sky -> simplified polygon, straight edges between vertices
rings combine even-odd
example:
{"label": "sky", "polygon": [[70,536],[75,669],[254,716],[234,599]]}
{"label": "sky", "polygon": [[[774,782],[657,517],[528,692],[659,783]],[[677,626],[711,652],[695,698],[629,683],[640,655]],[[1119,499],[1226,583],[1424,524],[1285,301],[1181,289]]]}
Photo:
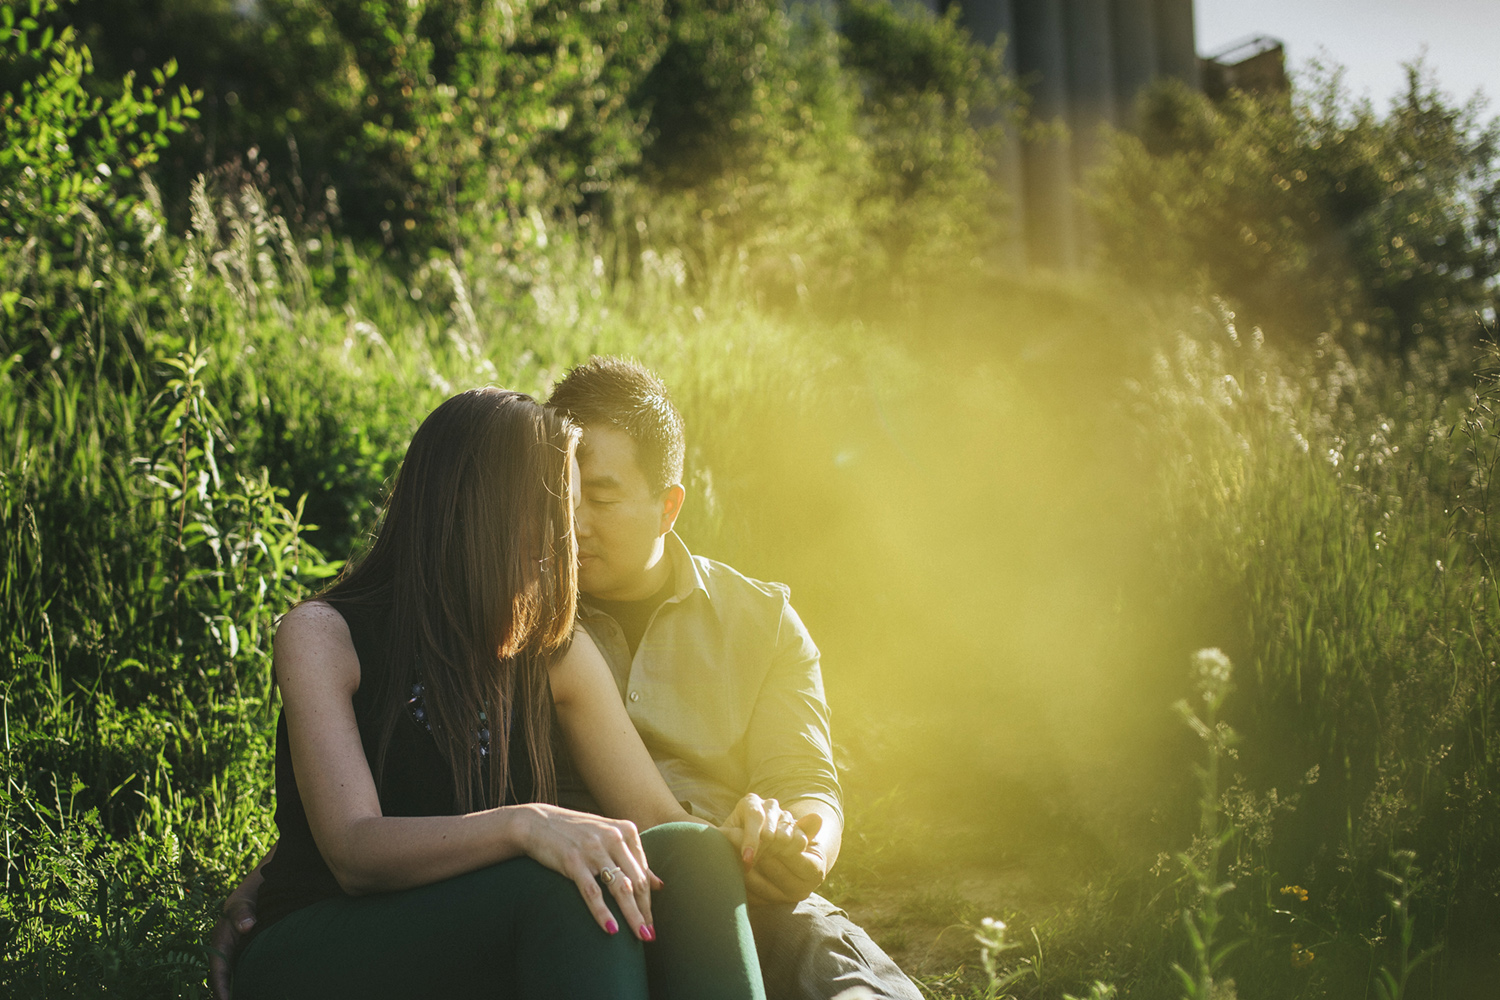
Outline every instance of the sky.
{"label": "sky", "polygon": [[1311,57],[1330,57],[1347,68],[1346,80],[1353,93],[1368,96],[1382,109],[1405,84],[1401,63],[1417,58],[1425,44],[1428,65],[1435,70],[1440,89],[1464,101],[1480,88],[1489,100],[1487,117],[1500,115],[1500,0],[1195,0],[1197,46],[1200,54],[1209,55],[1249,35],[1268,34],[1284,42],[1289,70],[1302,70]]}

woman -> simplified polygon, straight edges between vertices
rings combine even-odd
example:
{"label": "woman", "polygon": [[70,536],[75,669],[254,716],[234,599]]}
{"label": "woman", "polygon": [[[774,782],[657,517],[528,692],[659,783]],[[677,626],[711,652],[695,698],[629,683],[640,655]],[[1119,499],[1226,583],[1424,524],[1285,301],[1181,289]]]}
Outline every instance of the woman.
{"label": "woman", "polygon": [[[761,998],[763,993],[748,924],[737,847],[759,840],[761,851],[802,849],[788,813],[767,814],[747,800],[722,832],[694,823],[672,798],[627,719],[607,667],[585,632],[575,630],[574,512],[577,429],[520,393],[480,388],[449,399],[426,419],[412,440],[368,556],[326,593],[287,612],[274,639],[274,670],[284,698],[277,738],[278,846],[264,870],[258,931],[238,962],[235,997],[560,997],[629,998],[659,997]],[[612,820],[547,805],[556,785],[549,746],[556,723],[588,785]]]}

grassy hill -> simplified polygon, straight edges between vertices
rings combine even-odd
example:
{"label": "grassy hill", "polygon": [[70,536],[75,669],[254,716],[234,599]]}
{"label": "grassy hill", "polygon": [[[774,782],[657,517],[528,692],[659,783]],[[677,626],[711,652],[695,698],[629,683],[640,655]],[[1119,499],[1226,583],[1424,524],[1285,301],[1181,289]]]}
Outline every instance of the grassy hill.
{"label": "grassy hill", "polygon": [[[1343,327],[1305,316],[1261,329],[1246,322],[1223,262],[1173,284],[1107,269],[1075,278],[1004,273],[948,223],[964,211],[963,189],[928,188],[900,211],[950,213],[912,230],[875,182],[797,228],[787,221],[830,189],[800,137],[743,139],[761,158],[703,179],[647,158],[599,204],[515,201],[471,231],[423,214],[405,246],[332,215],[298,217],[272,167],[216,169],[163,200],[145,167],[195,124],[164,75],[124,104],[111,141],[76,103],[34,101],[6,121],[67,132],[50,157],[0,159],[7,225],[0,243],[0,681],[5,701],[0,989],[13,996],[202,996],[205,933],[222,895],[272,841],[270,640],[276,616],[356,553],[412,430],[437,401],[469,385],[496,383],[543,395],[568,366],[594,353],[633,354],[667,378],[689,425],[688,504],[679,529],[695,550],[787,584],[822,651],[852,821],[829,891],[939,997],[1196,996],[1319,997],[1464,995],[1494,975],[1497,862],[1495,492],[1497,386],[1483,323],[1434,291],[1423,335],[1370,336],[1384,314],[1345,302]],[[784,39],[778,81],[822,79],[840,100],[881,102],[885,131],[862,131],[861,171],[925,128],[960,128],[934,110],[969,69],[930,60],[931,99],[902,101],[812,74],[812,48],[755,4],[658,24],[663,50],[700,44],[703,23],[749,46]],[[1244,107],[1210,123],[1223,144],[1121,144],[1121,206],[1159,155],[1182,185],[1200,156],[1238,156],[1270,128]],[[896,15],[875,4],[849,5],[862,60],[879,60]],[[81,63],[52,80],[12,49],[8,69],[53,96],[93,80]],[[922,22],[933,52],[962,39],[951,22]],[[1229,678],[1198,670],[1206,646],[1228,655]],[[1172,229],[1174,253],[1213,235]],[[783,216],[769,191],[800,186]],[[1260,282],[1247,315],[1269,316]],[[1378,150],[1374,123],[1348,132]],[[1275,250],[1296,260],[1298,234]]]}

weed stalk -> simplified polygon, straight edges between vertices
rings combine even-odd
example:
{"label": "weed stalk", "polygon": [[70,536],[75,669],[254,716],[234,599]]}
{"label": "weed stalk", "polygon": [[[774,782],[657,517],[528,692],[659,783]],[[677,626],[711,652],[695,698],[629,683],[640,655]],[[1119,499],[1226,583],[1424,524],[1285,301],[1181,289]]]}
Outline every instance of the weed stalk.
{"label": "weed stalk", "polygon": [[1235,887],[1232,881],[1220,881],[1221,852],[1235,835],[1236,827],[1223,822],[1219,794],[1219,766],[1221,757],[1232,754],[1238,734],[1217,716],[1229,691],[1233,664],[1218,648],[1201,649],[1192,657],[1194,682],[1203,704],[1200,712],[1185,699],[1175,704],[1177,710],[1206,746],[1206,763],[1194,767],[1199,780],[1200,829],[1192,849],[1179,855],[1193,888],[1193,904],[1184,909],[1182,916],[1192,952],[1191,970],[1173,962],[1173,968],[1183,983],[1185,1000],[1221,1000],[1234,995],[1232,981],[1216,984],[1219,971],[1227,957],[1244,942],[1240,939],[1221,943],[1218,931],[1223,918],[1218,901]]}
{"label": "weed stalk", "polygon": [[1394,888],[1386,893],[1391,912],[1391,927],[1396,939],[1394,968],[1383,963],[1378,968],[1375,975],[1375,993],[1378,1000],[1403,1000],[1411,974],[1443,948],[1441,941],[1413,956],[1412,951],[1417,922],[1411,911],[1411,899],[1421,870],[1415,865],[1415,852],[1408,850],[1395,850],[1393,854],[1393,870],[1379,870],[1380,876],[1390,882]]}

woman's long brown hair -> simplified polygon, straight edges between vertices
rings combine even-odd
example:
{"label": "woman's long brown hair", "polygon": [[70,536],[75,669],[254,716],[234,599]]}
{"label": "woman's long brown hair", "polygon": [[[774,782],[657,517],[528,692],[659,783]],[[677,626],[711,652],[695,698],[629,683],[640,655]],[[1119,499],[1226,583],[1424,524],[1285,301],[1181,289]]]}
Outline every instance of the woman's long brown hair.
{"label": "woman's long brown hair", "polygon": [[[539,801],[556,800],[556,781],[550,745],[551,709],[548,668],[570,639],[575,619],[576,570],[573,550],[570,466],[579,431],[562,416],[520,393],[482,387],[449,398],[428,416],[414,435],[386,502],[371,551],[320,597],[389,610],[392,630],[387,669],[372,676],[362,670],[361,685],[372,684],[373,772],[379,788],[392,737],[405,712],[412,683],[422,681],[428,724],[453,777],[455,806],[462,812],[503,804],[510,779],[509,749],[512,726],[522,726]],[[489,767],[483,768],[476,743],[481,710],[492,733]]]}

